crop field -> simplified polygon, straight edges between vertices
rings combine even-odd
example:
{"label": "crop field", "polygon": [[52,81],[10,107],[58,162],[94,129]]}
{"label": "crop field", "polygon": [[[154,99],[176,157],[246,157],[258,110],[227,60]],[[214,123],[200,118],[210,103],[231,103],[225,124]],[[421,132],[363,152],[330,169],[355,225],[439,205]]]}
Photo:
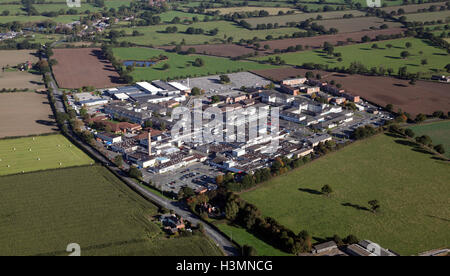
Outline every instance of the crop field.
{"label": "crop field", "polygon": [[288,256],[288,254],[275,248],[261,240],[257,238],[252,234],[248,232],[244,229],[238,226],[234,226],[223,223],[217,223],[216,226],[218,228],[225,234],[241,246],[247,245],[253,247],[257,252],[257,256]]}
{"label": "crop field", "polygon": [[115,70],[111,63],[102,57],[101,49],[95,48],[80,48],[76,49],[55,49],[53,58],[57,60],[58,63],[53,67],[53,72],[59,87],[62,88],[80,88],[84,86],[92,86],[96,88],[104,88],[116,86],[120,84],[119,75]]}
{"label": "crop field", "polygon": [[[264,17],[250,18],[245,20],[250,24],[255,27],[259,24],[266,24],[270,23],[274,24],[277,23],[280,25],[284,25],[289,22],[297,22],[304,21],[308,19],[317,19],[318,16],[320,16],[324,19],[341,19],[346,14],[353,14],[354,18],[355,17],[365,16],[365,13],[355,10],[346,10],[344,11],[321,12],[317,13],[301,13],[290,15]],[[320,25],[322,23],[316,22]]]}
{"label": "crop field", "polygon": [[[446,111],[450,110],[450,95],[448,92],[448,84],[425,81],[417,81],[415,85],[410,85],[407,80],[402,80],[390,77],[354,75],[321,71],[312,71],[316,74],[320,74],[324,81],[329,81],[333,80],[337,83],[342,84],[343,89],[351,93],[358,95],[367,100],[384,107],[388,104],[393,104],[395,109],[401,108],[405,112],[409,112],[413,117],[419,113],[430,114],[438,110]],[[291,77],[304,76],[306,72],[311,70],[288,67],[254,71],[255,74],[277,81]]]}
{"label": "crop field", "polygon": [[298,38],[282,39],[276,40],[264,41],[260,43],[262,46],[269,45],[272,50],[278,49],[282,50],[287,48],[290,46],[302,45],[304,47],[308,46],[313,48],[318,47],[322,47],[326,41],[327,42],[335,45],[340,42],[346,44],[348,43],[346,39],[350,39],[354,42],[360,42],[363,36],[367,36],[373,39],[379,35],[386,35],[401,34],[406,30],[401,28],[392,28],[388,29],[378,30],[355,32],[347,33],[341,33],[333,35],[323,35],[310,37]]}
{"label": "crop field", "polygon": [[0,139],[0,175],[5,175],[51,169],[85,165],[88,165],[95,162],[93,160],[67,140],[64,136],[58,134],[54,135],[40,136],[9,139]]}
{"label": "crop field", "polygon": [[[271,68],[275,66],[247,61],[233,61],[225,58],[197,55],[181,55],[174,53],[156,49],[144,48],[115,48],[114,53],[117,58],[123,61],[128,60],[142,61],[147,60],[153,57],[157,57],[162,54],[168,57],[168,59],[150,67],[135,67],[134,71],[131,73],[135,81],[165,79],[169,78],[176,79],[188,76],[192,77],[197,76],[212,75],[222,73],[227,73],[243,69],[245,71],[258,69]],[[199,67],[192,65],[197,58],[201,58],[204,62],[203,66]],[[166,70],[162,68],[166,62],[171,67]]]}
{"label": "crop field", "polygon": [[[413,73],[421,72],[425,76],[429,76],[444,71],[444,67],[448,64],[448,55],[446,51],[429,45],[426,41],[415,38],[400,39],[352,45],[347,46],[335,47],[334,53],[342,53],[342,61],[338,61],[338,58],[329,56],[322,50],[316,50],[283,54],[279,55],[287,64],[294,65],[301,65],[308,62],[326,65],[330,68],[339,67],[348,67],[353,62],[362,62],[367,68],[383,66],[386,69],[393,68],[395,75],[400,67],[406,66],[408,72]],[[410,56],[406,58],[400,57],[403,51],[409,52]],[[259,60],[267,60],[267,57],[258,57],[252,59]],[[371,48],[374,44],[378,44],[378,49]],[[406,44],[411,42],[411,47],[407,49]],[[426,64],[421,65],[423,60],[426,60]]]}
{"label": "crop field", "polygon": [[[253,190],[240,194],[243,199],[258,206],[264,215],[272,217],[295,232],[306,230],[317,240],[328,238],[336,234],[342,237],[353,234],[362,239],[368,239],[404,255],[416,254],[431,249],[448,246],[450,242],[450,234],[448,230],[448,222],[450,218],[450,211],[448,201],[450,174],[450,163],[436,160],[431,155],[420,152],[405,144],[404,140],[381,134],[375,137],[361,141],[306,165],[301,168],[274,179]],[[381,208],[376,214],[368,210],[368,201],[375,199],[379,201]],[[329,198],[320,194],[320,189],[326,184],[330,185],[333,191]]]}
{"label": "crop field", "polygon": [[69,243],[78,243],[81,247],[81,256],[95,255],[220,255],[219,250],[208,240],[199,236],[185,238],[167,239],[158,225],[150,220],[157,212],[156,207],[135,194],[106,169],[100,166],[90,166],[48,171],[11,176],[0,177],[0,240],[0,255],[60,255],[67,256],[66,248]]}
{"label": "crop field", "polygon": [[341,33],[354,32],[371,30],[373,28],[378,29],[382,25],[387,25],[391,28],[398,28],[403,27],[401,23],[389,21],[383,21],[385,20],[380,18],[374,17],[358,17],[360,18],[338,19],[330,19],[328,20],[314,21],[318,24],[323,26],[327,29],[334,28],[338,29],[340,34]]}
{"label": "crop field", "polygon": [[[284,36],[286,34],[290,35],[295,32],[298,32],[299,29],[295,28],[285,28],[266,30],[249,30],[231,22],[223,21],[213,21],[211,22],[200,22],[187,25],[179,24],[161,25],[146,27],[124,28],[117,28],[118,31],[124,30],[129,36],[119,38],[118,41],[125,41],[143,46],[153,45],[154,46],[171,45],[174,43],[178,44],[184,40],[188,44],[221,43],[231,36],[235,42],[241,39],[252,39],[256,37],[260,39],[265,39],[267,35],[272,35],[274,37]],[[206,34],[187,34],[186,31],[188,27],[197,28],[202,28],[205,32],[218,28],[218,32],[217,35],[213,36]],[[178,33],[166,33],[166,27],[178,27]],[[130,36],[134,30],[136,30],[143,34],[142,36]]]}
{"label": "crop field", "polygon": [[450,158],[450,121],[443,121],[441,122],[437,122],[411,126],[407,127],[412,129],[416,135],[416,136],[427,135],[432,139],[434,145],[442,144],[445,148],[445,156]]}
{"label": "crop field", "polygon": [[47,94],[42,92],[13,92],[9,93],[0,93],[0,138],[34,135],[49,133],[56,131],[57,127],[48,101]]}
{"label": "crop field", "polygon": [[207,9],[206,11],[210,12],[213,11],[219,11],[219,14],[223,15],[237,13],[246,12],[250,12],[263,10],[268,12],[271,15],[276,15],[281,11],[285,13],[289,11],[299,12],[300,11],[291,8],[283,7],[268,7],[247,6],[243,7],[237,7],[221,8],[217,8]]}
{"label": "crop field", "polygon": [[445,23],[450,21],[450,10],[445,10],[447,11],[432,12],[420,13],[410,14],[406,15],[406,21],[413,22],[421,22],[436,21],[441,20]]}

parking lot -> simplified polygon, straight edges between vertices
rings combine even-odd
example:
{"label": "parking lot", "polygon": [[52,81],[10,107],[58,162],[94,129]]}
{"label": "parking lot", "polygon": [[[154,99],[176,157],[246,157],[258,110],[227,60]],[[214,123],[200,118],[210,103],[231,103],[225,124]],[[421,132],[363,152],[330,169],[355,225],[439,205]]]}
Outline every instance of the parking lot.
{"label": "parking lot", "polygon": [[149,172],[145,170],[142,170],[144,179],[147,183],[150,179],[155,187],[163,191],[167,191],[177,193],[183,187],[189,187],[195,190],[206,188],[210,190],[216,189],[215,180],[216,176],[219,174],[219,170],[209,166],[202,163],[195,163],[190,166],[186,167],[173,171],[163,174],[154,174]]}
{"label": "parking lot", "polygon": [[[239,90],[242,86],[249,87],[260,87],[265,86],[271,83],[271,82],[263,78],[251,73],[247,72],[241,72],[235,73],[226,74],[230,79],[230,84],[224,84],[220,83],[220,79],[219,75],[204,77],[189,79],[189,87],[200,87],[205,90],[206,96],[209,96],[229,92],[233,90]],[[183,85],[187,85],[187,80],[180,81]]]}

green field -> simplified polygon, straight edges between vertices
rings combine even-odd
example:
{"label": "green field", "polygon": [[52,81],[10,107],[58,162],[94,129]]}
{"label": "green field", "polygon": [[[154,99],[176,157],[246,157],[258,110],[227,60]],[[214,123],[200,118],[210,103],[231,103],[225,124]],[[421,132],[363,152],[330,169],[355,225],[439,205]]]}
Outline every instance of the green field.
{"label": "green field", "polygon": [[16,21],[23,23],[28,22],[41,22],[50,20],[55,22],[65,24],[80,20],[81,15],[63,15],[56,17],[34,16],[30,16],[22,15],[20,16],[0,16],[0,23],[6,23]]}
{"label": "green field", "polygon": [[[125,61],[126,60],[147,60],[153,57],[157,57],[161,54],[168,56],[168,60],[159,63],[151,67],[136,67],[132,73],[135,81],[150,80],[173,78],[179,78],[191,75],[191,77],[197,76],[212,75],[222,73],[226,73],[241,69],[245,71],[269,68],[273,67],[272,65],[260,64],[255,62],[243,61],[233,61],[229,59],[216,57],[195,55],[182,55],[170,52],[166,52],[162,50],[146,48],[115,48],[113,51],[117,59]],[[197,57],[204,60],[204,66],[198,67],[191,65]],[[170,68],[166,70],[161,69],[165,63],[169,64]]]}
{"label": "green field", "polygon": [[217,8],[207,9],[208,12],[212,12],[217,11],[222,15],[237,13],[250,12],[258,11],[262,10],[266,11],[271,15],[276,15],[281,11],[285,13],[291,11],[298,12],[300,11],[291,8],[283,7],[265,7],[246,6],[242,7],[237,7],[221,8]]}
{"label": "green field", "polygon": [[47,136],[41,136],[11,139],[0,139],[0,175],[17,174],[15,173],[27,172],[57,168],[87,165],[95,162],[79,149],[68,141],[63,135],[49,135]]}
{"label": "green field", "polygon": [[447,11],[431,12],[420,13],[410,14],[406,15],[406,21],[413,22],[419,22],[434,21],[441,20],[445,23],[450,21],[450,10],[445,10]]}
{"label": "green field", "polygon": [[[360,141],[337,152],[330,154],[289,173],[263,184],[259,188],[242,194],[243,199],[258,206],[264,215],[272,217],[295,232],[306,230],[317,240],[324,239],[337,234],[344,237],[352,233],[361,239],[368,239],[404,255],[416,254],[430,249],[448,246],[450,242],[449,222],[450,212],[448,201],[450,192],[450,164],[435,160],[431,155],[415,151],[411,146],[397,144],[403,140],[381,134],[375,137]],[[375,214],[366,210],[369,201],[375,199],[380,202],[381,210]],[[330,185],[334,192],[329,198],[317,193],[326,184]]]}
{"label": "green field", "polygon": [[175,239],[167,239],[160,226],[150,220],[157,212],[157,208],[134,193],[104,167],[98,166],[71,168],[11,176],[0,177],[0,243],[0,255],[68,255],[66,248],[69,243],[78,243],[81,247],[81,255],[220,255],[220,251],[208,240],[200,236]]}
{"label": "green field", "polygon": [[187,19],[188,20],[192,21],[194,17],[196,17],[200,20],[203,20],[205,17],[205,15],[201,14],[190,13],[178,11],[169,11],[160,14],[157,16],[160,16],[162,22],[169,23],[176,17],[178,17],[181,21],[182,22]]}
{"label": "green field", "polygon": [[[280,25],[284,25],[289,22],[296,22],[296,23],[310,19],[310,18],[315,19],[320,16],[324,19],[333,19],[342,18],[346,14],[353,14],[354,18],[366,15],[363,12],[355,10],[345,10],[343,11],[320,12],[318,13],[301,13],[290,15],[277,16],[263,17],[258,17],[247,19],[245,20],[254,27],[260,24],[266,24],[270,23],[274,24],[277,23]],[[316,23],[320,25],[320,21]]]}
{"label": "green field", "polygon": [[[339,62],[337,57],[328,56],[326,53],[320,50],[314,50],[276,55],[281,57],[287,64],[296,65],[301,65],[309,62],[326,65],[330,68],[339,67],[347,67],[353,62],[360,62],[368,68],[382,66],[386,69],[393,68],[395,75],[400,67],[406,66],[408,72],[413,73],[421,72],[426,75],[430,75],[443,70],[448,63],[449,57],[445,50],[434,47],[428,44],[423,40],[415,38],[400,39],[345,46],[335,47],[334,53],[341,53],[343,61]],[[399,56],[404,51],[407,51],[412,55],[404,60]],[[408,41],[413,45],[408,50],[405,45]],[[377,44],[380,49],[375,49],[371,48],[373,44]],[[267,60],[267,57],[252,58],[258,60]],[[423,59],[427,61],[426,65],[420,64]],[[388,43],[392,45],[392,49],[387,47]]]}
{"label": "green field", "polygon": [[[173,43],[179,44],[184,39],[187,45],[188,44],[221,43],[229,37],[233,37],[234,41],[238,41],[241,39],[252,39],[256,37],[260,39],[265,39],[267,35],[272,35],[274,37],[278,37],[287,34],[289,35],[300,30],[296,28],[285,28],[266,30],[249,30],[238,25],[232,22],[224,21],[213,21],[209,22],[199,22],[188,25],[178,24],[172,24],[151,26],[128,28],[117,28],[118,31],[124,30],[129,35],[135,30],[144,35],[141,36],[129,36],[119,38],[118,41],[125,41],[139,45],[146,46],[152,45],[155,46],[169,45]],[[217,35],[213,36],[206,34],[186,34],[185,32],[188,27],[201,28],[206,32],[218,28],[218,32]],[[165,31],[167,27],[175,27],[178,29],[178,33],[166,33]]]}
{"label": "green field", "polygon": [[218,228],[225,234],[238,244],[242,246],[246,245],[251,246],[257,251],[257,256],[288,256],[290,255],[277,249],[257,238],[253,235],[242,228],[237,226],[233,226],[223,223],[217,223],[216,226]]}
{"label": "green field", "polygon": [[438,122],[413,126],[409,127],[413,130],[416,136],[426,135],[430,136],[432,140],[434,145],[442,144],[445,148],[445,156],[450,157],[450,121],[444,121],[442,122]]}

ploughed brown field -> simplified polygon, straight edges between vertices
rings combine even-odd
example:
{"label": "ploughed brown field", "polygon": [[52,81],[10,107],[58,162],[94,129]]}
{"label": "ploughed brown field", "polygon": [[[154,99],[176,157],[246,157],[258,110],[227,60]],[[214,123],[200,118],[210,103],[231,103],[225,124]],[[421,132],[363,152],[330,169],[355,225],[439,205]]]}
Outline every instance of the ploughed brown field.
{"label": "ploughed brown field", "polygon": [[115,86],[120,83],[119,75],[115,70],[111,63],[103,58],[101,49],[97,48],[81,48],[77,49],[55,49],[53,58],[57,60],[57,64],[52,68],[59,87],[64,88],[71,88],[76,89],[85,86],[92,86],[96,88],[105,88]]}
{"label": "ploughed brown field", "polygon": [[[255,48],[241,46],[234,44],[205,44],[203,45],[192,45],[182,46],[182,51],[186,51],[190,48],[194,48],[198,54],[202,54],[215,56],[226,57],[232,57],[230,58],[241,56],[246,54],[255,53]],[[161,46],[160,49],[168,50],[172,50],[175,46]]]}
{"label": "ploughed brown field", "polygon": [[0,138],[9,137],[34,135],[55,132],[57,128],[46,93],[44,92],[15,92],[13,93],[0,93]]}
{"label": "ploughed brown field", "polygon": [[321,47],[326,42],[330,43],[334,45],[338,44],[338,42],[342,42],[347,45],[347,39],[351,39],[355,42],[360,42],[362,37],[367,36],[373,39],[379,35],[388,35],[401,34],[406,30],[402,28],[392,28],[387,29],[368,31],[363,31],[344,33],[339,33],[335,35],[326,35],[310,37],[298,38],[285,39],[279,40],[266,41],[259,43],[263,46],[268,44],[272,50],[278,49],[283,50],[291,46],[302,45],[303,47],[308,46],[313,48],[317,47]]}
{"label": "ploughed brown field", "polygon": [[[359,95],[366,100],[382,106],[389,104],[393,104],[396,111],[400,108],[414,116],[420,113],[426,114],[430,114],[438,110],[446,112],[450,111],[450,95],[449,91],[450,87],[449,84],[425,81],[417,81],[415,85],[410,85],[407,80],[402,80],[389,77],[353,75],[321,71],[312,71],[316,74],[321,74],[322,79],[325,81],[335,80],[336,83],[342,84],[343,89],[355,95]],[[255,74],[277,81],[291,77],[304,76],[306,72],[310,70],[288,67],[283,68],[269,69],[253,71]]]}

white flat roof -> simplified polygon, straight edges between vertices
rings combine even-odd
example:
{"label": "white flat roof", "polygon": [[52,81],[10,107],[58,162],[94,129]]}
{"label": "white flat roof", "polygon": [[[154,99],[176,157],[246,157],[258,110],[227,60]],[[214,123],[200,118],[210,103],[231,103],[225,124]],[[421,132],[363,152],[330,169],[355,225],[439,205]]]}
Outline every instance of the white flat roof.
{"label": "white flat roof", "polygon": [[183,84],[176,82],[169,82],[169,84],[177,89],[185,91],[183,90],[190,90],[190,88],[186,86],[183,85]]}
{"label": "white flat roof", "polygon": [[127,94],[123,93],[117,93],[113,96],[121,100],[124,100],[129,98],[129,96]]}
{"label": "white flat roof", "polygon": [[163,91],[162,89],[158,88],[147,82],[139,82],[135,84],[142,88],[150,92],[154,92],[152,93]]}

